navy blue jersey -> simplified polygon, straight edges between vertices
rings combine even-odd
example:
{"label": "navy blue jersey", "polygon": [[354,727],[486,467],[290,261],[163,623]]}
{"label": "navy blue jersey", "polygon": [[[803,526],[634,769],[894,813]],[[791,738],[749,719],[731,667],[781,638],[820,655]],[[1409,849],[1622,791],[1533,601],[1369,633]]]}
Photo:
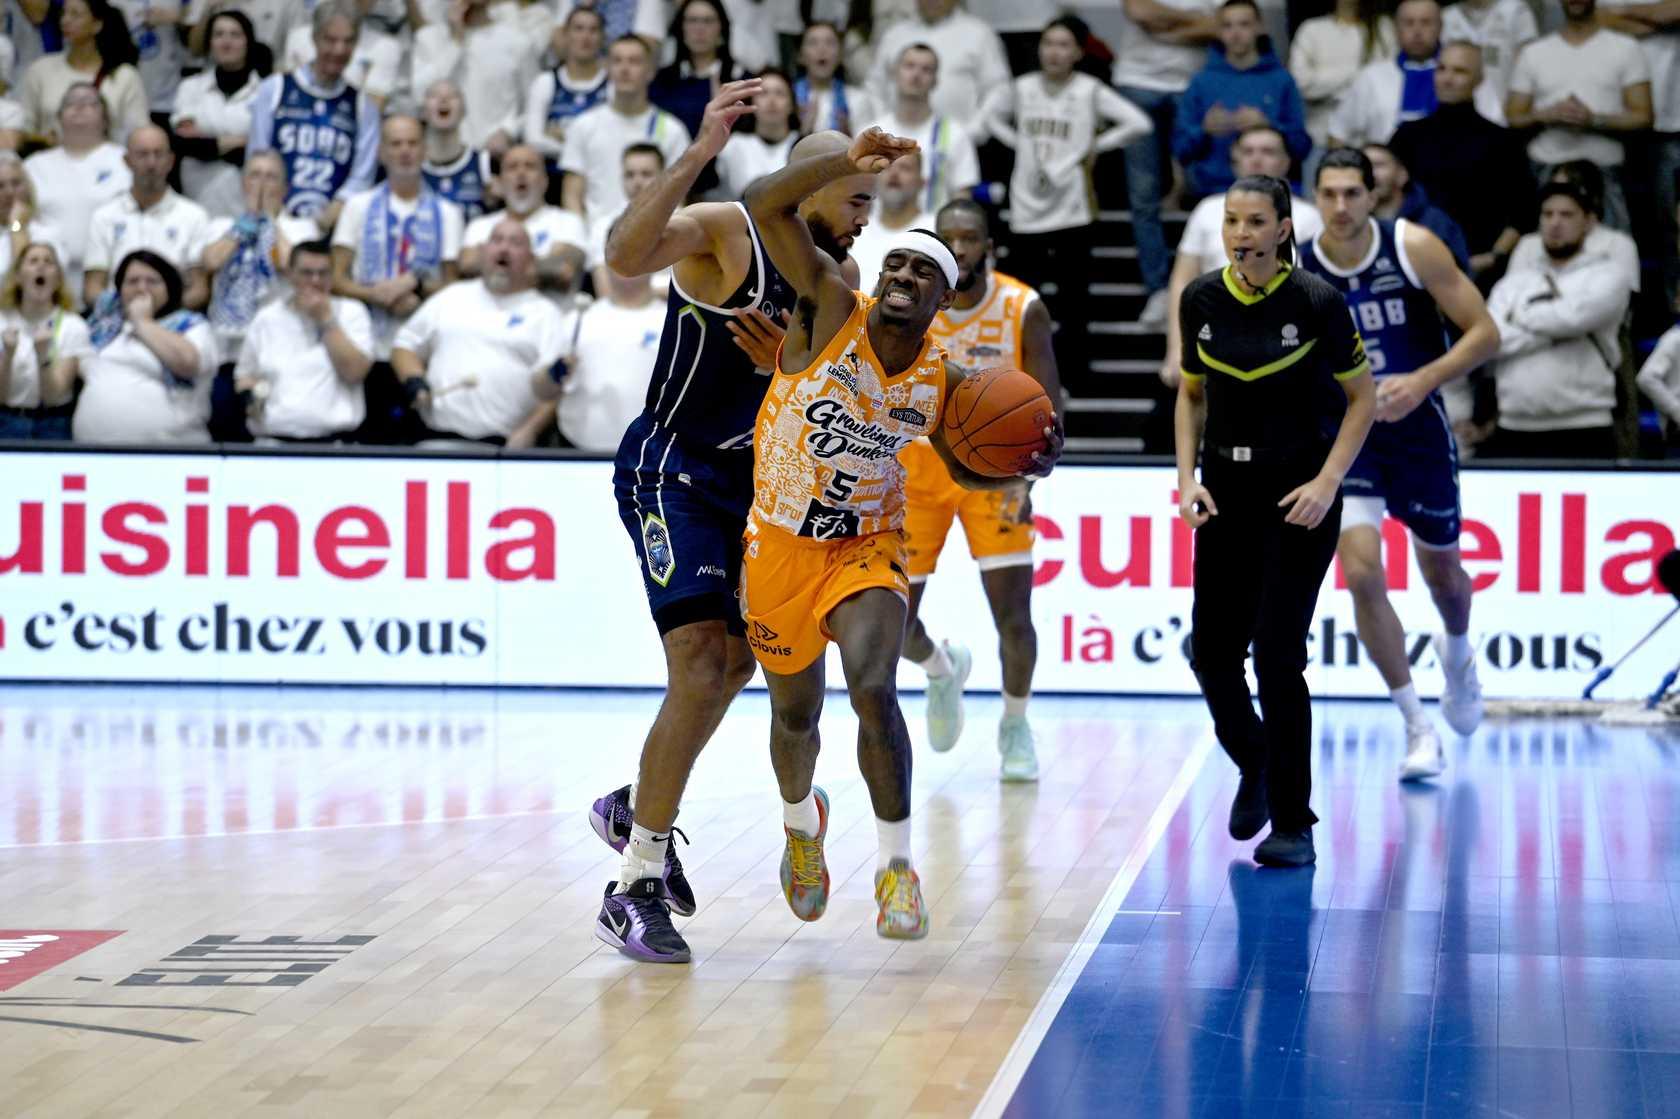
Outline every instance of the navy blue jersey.
{"label": "navy blue jersey", "polygon": [[437,195],[454,203],[462,209],[466,221],[470,221],[484,214],[487,210],[486,199],[487,188],[492,178],[489,153],[468,148],[452,164],[440,165],[427,162],[422,164],[423,179]]}
{"label": "navy blue jersey", "polygon": [[753,251],[747,274],[738,288],[721,307],[703,303],[685,294],[673,276],[660,346],[644,409],[656,428],[673,432],[684,445],[694,451],[714,449],[750,454],[756,415],[771,382],[769,371],[758,371],[727,329],[735,310],[755,306],[775,321],[794,308],[796,292],[771,261],[744,205],[736,202],[746,220]]}
{"label": "navy blue jersey", "polygon": [[1401,237],[1406,223],[1372,219],[1373,243],[1364,260],[1351,270],[1341,270],[1318,252],[1316,238],[1300,248],[1302,266],[1330,283],[1344,294],[1355,324],[1363,338],[1372,373],[1377,377],[1415,372],[1451,348],[1445,326],[1434,298],[1425,290],[1405,253]]}
{"label": "navy blue jersey", "polygon": [[608,82],[605,67],[595,85],[581,89],[567,86],[563,66],[553,70],[554,89],[545,117],[545,124],[566,124],[585,111],[605,102],[608,91]]}
{"label": "navy blue jersey", "polygon": [[273,113],[273,146],[286,162],[289,185],[286,206],[288,212],[307,217],[326,207],[344,185],[352,171],[358,134],[358,91],[348,85],[336,96],[324,96],[302,84],[293,73],[283,78],[279,102]]}

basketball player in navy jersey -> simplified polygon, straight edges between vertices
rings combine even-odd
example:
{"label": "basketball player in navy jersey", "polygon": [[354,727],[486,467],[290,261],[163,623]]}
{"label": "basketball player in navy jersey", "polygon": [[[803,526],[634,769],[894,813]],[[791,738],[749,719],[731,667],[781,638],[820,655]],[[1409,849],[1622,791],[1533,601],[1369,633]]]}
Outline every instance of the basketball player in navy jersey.
{"label": "basketball player in navy jersey", "polygon": [[[1499,334],[1478,290],[1457,266],[1445,245],[1422,226],[1403,220],[1375,220],[1374,170],[1363,152],[1347,148],[1330,151],[1317,169],[1316,200],[1326,228],[1301,248],[1302,265],[1344,292],[1377,380],[1377,422],[1342,486],[1344,509],[1337,552],[1354,599],[1358,632],[1407,722],[1408,750],[1399,775],[1403,781],[1437,776],[1446,766],[1439,735],[1423,710],[1411,677],[1405,630],[1388,599],[1380,529],[1386,511],[1410,529],[1418,565],[1445,627],[1432,643],[1447,680],[1440,704],[1446,721],[1458,734],[1470,734],[1481,721],[1482,703],[1473,650],[1468,637],[1472,589],[1458,550],[1461,524],[1456,447],[1438,388],[1496,356]],[[1457,342],[1449,341],[1444,319],[1461,331]]]}
{"label": "basketball player in navy jersey", "polygon": [[312,12],[312,34],[316,52],[315,60],[293,73],[273,75],[263,81],[253,100],[248,152],[276,149],[286,163],[289,187],[284,209],[292,216],[313,216],[324,230],[334,226],[345,196],[373,187],[380,139],[379,106],[344,80],[343,74],[353,54],[359,34],[360,11],[346,0],[324,0]]}
{"label": "basketball player in navy jersey", "polygon": [[[696,900],[671,847],[672,824],[694,761],[755,669],[736,592],[742,562],[742,539],[753,494],[752,439],[756,413],[769,386],[773,358],[738,345],[730,327],[748,310],[777,321],[793,307],[796,293],[769,258],[755,225],[740,202],[679,207],[703,169],[722,149],[736,120],[749,113],[760,82],[727,83],[707,107],[697,139],[677,162],[631,203],[606,241],[606,266],[632,277],[672,267],[667,316],[643,414],[626,431],[615,462],[615,489],[622,519],[636,549],[651,610],[667,659],[667,693],[642,751],[638,782],[597,799],[590,815],[596,832],[625,857],[618,881],[609,885],[596,926],[596,937],[639,960],[685,963],[690,950],[671,924],[671,913],[693,914]],[[865,224],[875,193],[875,176],[864,174],[846,178],[815,194],[800,210],[816,242],[839,262],[854,287],[859,279],[846,250]],[[808,136],[794,148],[794,159],[847,149],[850,141],[838,132]]]}

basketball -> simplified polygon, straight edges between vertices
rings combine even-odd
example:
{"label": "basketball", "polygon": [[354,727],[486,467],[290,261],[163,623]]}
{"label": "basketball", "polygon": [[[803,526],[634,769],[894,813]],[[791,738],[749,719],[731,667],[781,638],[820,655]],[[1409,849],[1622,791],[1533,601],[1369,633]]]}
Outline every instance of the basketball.
{"label": "basketball", "polygon": [[1033,454],[1047,451],[1047,440],[1042,432],[1053,424],[1053,407],[1039,382],[1021,370],[994,367],[968,376],[953,393],[944,409],[943,424],[946,439],[957,459],[978,475],[997,478],[1019,476],[1034,468]]}

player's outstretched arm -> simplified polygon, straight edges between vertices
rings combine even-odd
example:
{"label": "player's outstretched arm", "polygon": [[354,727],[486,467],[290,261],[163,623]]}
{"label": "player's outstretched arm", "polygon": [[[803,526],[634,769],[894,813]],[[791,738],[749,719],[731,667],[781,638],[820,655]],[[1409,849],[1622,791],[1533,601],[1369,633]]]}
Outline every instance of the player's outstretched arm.
{"label": "player's outstretched arm", "polygon": [[717,231],[707,217],[718,217],[713,211],[735,212],[733,207],[721,205],[691,207],[680,214],[676,211],[690,193],[702,170],[721,152],[737,119],[754,112],[752,100],[762,85],[757,78],[725,84],[706,107],[698,135],[681,157],[649,188],[632,201],[609,234],[605,249],[605,261],[612,270],[627,276],[644,275],[674,265],[679,259],[708,250]]}

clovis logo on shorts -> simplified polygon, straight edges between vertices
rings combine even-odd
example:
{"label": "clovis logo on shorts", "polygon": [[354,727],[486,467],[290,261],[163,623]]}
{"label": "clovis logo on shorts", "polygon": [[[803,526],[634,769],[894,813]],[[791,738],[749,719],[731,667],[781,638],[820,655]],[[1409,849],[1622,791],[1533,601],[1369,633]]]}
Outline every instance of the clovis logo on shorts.
{"label": "clovis logo on shorts", "polygon": [[819,398],[806,407],[804,417],[816,429],[806,433],[805,442],[813,456],[823,461],[845,455],[868,461],[876,461],[894,457],[904,441],[900,437],[872,422],[864,424],[849,414],[839,402],[828,398]]}

